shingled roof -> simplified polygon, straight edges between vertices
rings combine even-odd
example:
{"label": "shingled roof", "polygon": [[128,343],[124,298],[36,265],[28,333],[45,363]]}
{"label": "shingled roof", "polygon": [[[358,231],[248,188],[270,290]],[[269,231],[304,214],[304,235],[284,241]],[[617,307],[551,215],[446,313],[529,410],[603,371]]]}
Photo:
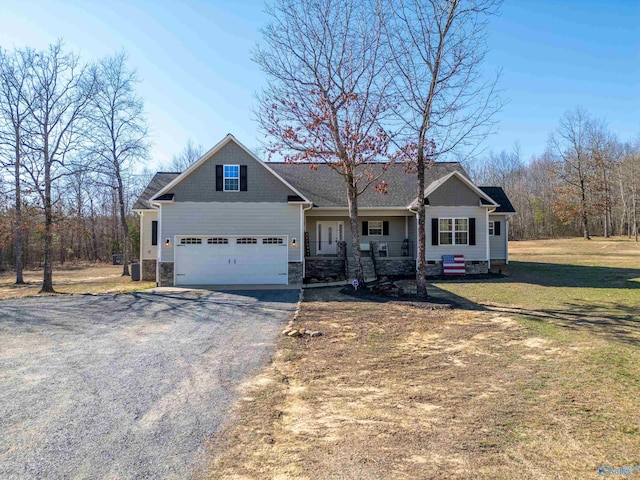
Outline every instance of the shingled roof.
{"label": "shingled roof", "polygon": [[[290,164],[271,162],[266,164],[301,193],[314,202],[315,207],[347,207],[345,184],[343,178],[326,164],[317,164],[317,170],[312,170],[308,164]],[[388,207],[406,207],[416,198],[417,179],[415,174],[407,172],[403,164],[390,165],[382,177],[388,185],[387,194],[381,194],[371,187],[358,199],[359,207],[383,208]],[[134,205],[134,210],[150,209],[149,199],[178,176],[180,172],[158,172],[138,199]],[[425,184],[428,185],[456,170],[469,178],[463,167],[458,162],[437,162],[425,171]],[[495,213],[512,213],[516,211],[501,187],[478,187],[500,205]],[[379,175],[383,168],[383,164],[371,164],[372,174]]]}
{"label": "shingled roof", "polygon": [[151,205],[149,203],[149,199],[177,177],[181,172],[157,172],[155,175],[133,206],[133,210],[142,210],[151,209]]}
{"label": "shingled roof", "polygon": [[495,187],[481,186],[480,189],[494,200],[499,205],[493,213],[514,213],[516,212],[514,208],[509,199],[504,191],[501,187]]}
{"label": "shingled roof", "polygon": [[[317,171],[311,169],[308,164],[297,163],[293,164],[271,162],[266,164],[313,202],[316,207],[347,207],[346,189],[344,179],[334,170],[325,164],[317,164]],[[386,182],[388,186],[386,194],[378,193],[372,186],[358,198],[358,207],[403,207],[408,205],[416,198],[417,184],[416,174],[407,173],[404,164],[394,164],[389,167],[382,177]],[[438,162],[425,171],[425,184],[427,185],[453,171],[457,171],[468,177],[467,173],[458,162]],[[383,164],[370,164],[373,175],[381,174],[383,168]]]}

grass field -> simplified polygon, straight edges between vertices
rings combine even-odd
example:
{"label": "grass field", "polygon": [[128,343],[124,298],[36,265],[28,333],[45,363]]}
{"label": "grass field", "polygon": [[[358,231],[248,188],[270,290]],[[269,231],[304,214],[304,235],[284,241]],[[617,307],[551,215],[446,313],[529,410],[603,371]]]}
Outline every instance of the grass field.
{"label": "grass field", "polygon": [[640,246],[624,239],[568,240],[511,242],[511,262],[503,279],[488,281],[440,282],[431,286],[432,294],[456,299],[462,308],[434,312],[403,304],[366,302],[342,295],[336,289],[308,290],[296,324],[325,333],[323,337],[302,340],[281,337],[273,363],[246,387],[236,413],[238,419],[213,446],[209,478],[398,479],[433,478],[531,479],[598,478],[598,467],[640,466]]}
{"label": "grass field", "polygon": [[[130,277],[122,277],[122,266],[116,266],[104,264],[89,264],[87,265],[69,265],[61,267],[54,267],[53,278],[54,288],[58,293],[69,294],[85,294],[120,293],[140,290],[155,287],[155,282],[132,282]],[[15,272],[0,272],[0,299],[22,297],[38,295],[42,282],[42,270],[24,270],[24,285],[15,285]]]}

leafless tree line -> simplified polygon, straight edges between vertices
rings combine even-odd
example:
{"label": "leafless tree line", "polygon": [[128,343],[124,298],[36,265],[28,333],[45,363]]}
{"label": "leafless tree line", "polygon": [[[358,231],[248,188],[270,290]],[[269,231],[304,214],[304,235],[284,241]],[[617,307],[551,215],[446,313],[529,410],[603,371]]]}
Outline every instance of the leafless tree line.
{"label": "leafless tree line", "polygon": [[582,236],[588,240],[593,234],[605,236],[624,235],[638,239],[638,205],[640,198],[640,138],[634,142],[623,142],[609,129],[603,121],[592,117],[585,109],[578,108],[568,112],[561,118],[556,131],[551,133],[546,151],[525,162],[516,144],[511,152],[503,151],[498,154],[493,153],[469,166],[475,181],[481,184],[503,186],[517,210],[517,214],[511,220],[509,232],[511,239],[525,239],[548,238],[563,236]]}
{"label": "leafless tree line", "polygon": [[2,170],[0,217],[0,264],[14,265],[17,283],[22,283],[24,264],[44,268],[42,292],[53,292],[52,272],[54,260],[105,260],[112,253],[123,253],[123,275],[127,275],[132,245],[136,245],[137,224],[131,216],[130,205],[140,187],[133,173],[134,165],[148,155],[148,135],[143,103],[135,91],[137,80],[134,71],[128,68],[125,54],[121,53],[90,63],[65,50],[63,43],[59,41],[44,50],[26,48],[0,51],[0,159]]}

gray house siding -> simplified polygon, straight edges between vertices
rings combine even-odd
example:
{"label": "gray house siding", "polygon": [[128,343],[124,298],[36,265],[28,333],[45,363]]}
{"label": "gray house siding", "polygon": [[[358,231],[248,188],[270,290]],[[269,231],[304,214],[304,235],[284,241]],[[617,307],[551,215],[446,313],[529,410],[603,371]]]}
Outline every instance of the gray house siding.
{"label": "gray house siding", "polygon": [[[488,255],[487,212],[486,208],[477,207],[436,207],[430,206],[426,212],[426,259],[429,261],[442,261],[442,255],[452,255],[459,254],[464,255],[466,261],[488,261]],[[432,218],[476,218],[476,245],[432,245]]]}
{"label": "gray house siding", "polygon": [[490,245],[490,256],[491,260],[506,260],[507,256],[507,238],[506,215],[495,215],[489,214],[489,221],[500,221],[500,235],[489,235]]}
{"label": "gray house siding", "polygon": [[[174,193],[174,202],[219,202],[223,203],[234,202],[251,203],[274,202],[287,202],[287,196],[296,194],[266,168],[260,164],[243,149],[233,141],[229,141],[208,160],[185,178],[167,193]],[[232,192],[216,191],[216,165],[247,165],[247,191]]]}
{"label": "gray house siding", "polygon": [[[302,222],[300,206],[283,203],[259,203],[177,202],[162,205],[159,239],[161,254],[161,262],[174,262],[174,245],[175,235],[288,235],[289,245],[289,262],[301,262],[301,241],[300,237]],[[294,237],[296,241],[296,247],[290,245]],[[165,245],[166,239],[170,239],[170,246]]]}
{"label": "gray house siding", "polygon": [[480,198],[478,194],[471,189],[457,177],[453,176],[428,196],[429,206],[478,206],[480,203]]}

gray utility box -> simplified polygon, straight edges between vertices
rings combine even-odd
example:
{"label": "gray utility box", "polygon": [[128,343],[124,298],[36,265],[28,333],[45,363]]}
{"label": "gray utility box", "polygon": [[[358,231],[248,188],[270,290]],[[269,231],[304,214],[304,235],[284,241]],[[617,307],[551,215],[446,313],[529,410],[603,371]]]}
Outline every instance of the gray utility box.
{"label": "gray utility box", "polygon": [[130,264],[131,272],[131,277],[132,281],[140,281],[141,278],[140,273],[140,263],[134,262]]}

